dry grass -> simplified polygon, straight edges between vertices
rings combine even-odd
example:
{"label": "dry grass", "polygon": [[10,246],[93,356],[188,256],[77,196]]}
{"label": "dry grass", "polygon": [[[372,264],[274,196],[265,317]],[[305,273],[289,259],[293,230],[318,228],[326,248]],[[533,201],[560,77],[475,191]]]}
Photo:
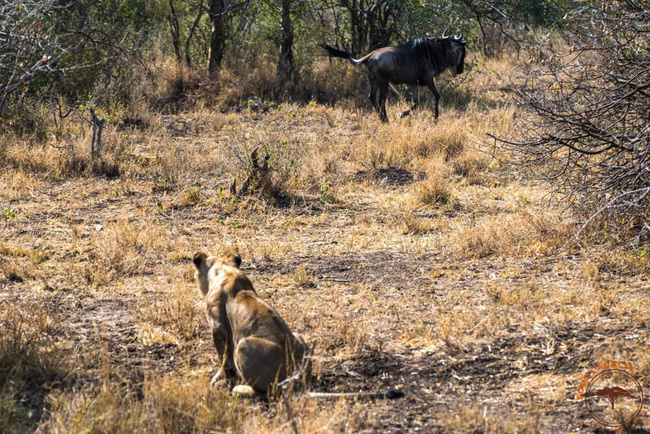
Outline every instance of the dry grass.
{"label": "dry grass", "polygon": [[235,430],[242,429],[243,405],[222,392],[209,389],[207,381],[194,377],[185,378],[146,378],[141,391],[135,390],[105,378],[102,384],[90,391],[67,394],[57,394],[50,397],[50,404],[53,409],[53,416],[44,427],[47,431],[58,432],[83,431],[96,432],[150,431],[157,432],[199,432],[217,429],[222,430]]}
{"label": "dry grass", "polygon": [[467,150],[453,160],[453,170],[454,174],[459,175],[466,179],[467,183],[472,184],[477,184],[481,182],[481,174],[489,167],[490,161],[487,156],[474,150]]}
{"label": "dry grass", "polygon": [[420,204],[427,205],[446,205],[451,199],[452,195],[448,181],[448,180],[437,176],[422,182],[417,185],[414,192],[416,201]]}
{"label": "dry grass", "polygon": [[570,238],[574,233],[575,227],[562,221],[556,217],[540,211],[522,210],[511,214],[505,213],[498,215],[485,217],[466,225],[459,226],[456,233],[452,234],[452,244],[456,257],[468,257],[483,258],[493,254],[509,255],[549,255],[557,252]]}
{"label": "dry grass", "polygon": [[[486,133],[515,134],[515,110],[501,88],[514,59],[486,62],[483,70],[454,90],[444,86],[440,120],[436,124],[427,104],[412,117],[381,126],[373,113],[352,103],[332,106],[283,104],[264,111],[253,105],[237,113],[222,114],[198,101],[171,115],[140,111],[147,126],[127,129],[112,121],[105,127],[104,167],[88,156],[89,128],[70,121],[53,145],[72,144],[65,149],[4,137],[0,143],[0,307],[0,425],[15,430],[69,431],[190,432],[223,431],[290,432],[282,402],[243,401],[206,387],[218,364],[200,299],[192,282],[192,254],[200,250],[214,253],[237,252],[261,297],[277,309],[294,330],[316,345],[312,389],[326,391],[405,389],[406,397],[399,402],[339,401],[317,402],[298,395],[289,398],[300,432],[401,432],[419,427],[427,432],[521,432],[593,431],[596,427],[573,399],[578,375],[603,358],[623,357],[638,365],[639,378],[647,387],[650,370],[647,301],[649,250],[611,249],[586,237],[570,241],[577,223],[560,205],[546,200],[550,187],[518,169],[512,156],[488,141]],[[251,171],[250,153],[256,148],[270,159],[270,182],[251,194],[233,198],[229,191],[234,179],[239,186]],[[251,72],[251,77],[226,76],[223,98],[233,104],[255,87],[271,93],[272,72]],[[319,64],[309,80],[327,83],[335,94],[334,80],[361,80],[345,66]],[[190,86],[198,77],[184,77],[189,94],[210,90]],[[391,116],[406,105],[400,101],[388,108]],[[250,80],[250,89],[235,93],[242,80]]]}
{"label": "dry grass", "polygon": [[43,413],[43,400],[53,386],[60,383],[66,376],[70,368],[68,361],[50,336],[54,329],[55,319],[36,304],[18,313],[9,303],[0,301],[0,425],[9,432],[18,432],[32,429],[37,426]]}
{"label": "dry grass", "polygon": [[95,230],[91,237],[91,252],[90,261],[85,267],[83,273],[88,282],[96,286],[103,285],[114,279],[143,273],[152,266],[158,255],[167,253],[169,243],[168,234],[165,229],[153,225],[145,220],[141,223],[133,223],[124,218],[120,218],[116,223],[106,228],[101,225],[95,226]]}
{"label": "dry grass", "polygon": [[134,314],[142,324],[142,330],[140,337],[143,342],[154,342],[158,341],[171,342],[177,345],[188,343],[199,337],[207,325],[205,318],[205,306],[197,300],[196,293],[185,288],[175,287],[170,294],[162,294],[154,300],[144,300],[134,310]]}

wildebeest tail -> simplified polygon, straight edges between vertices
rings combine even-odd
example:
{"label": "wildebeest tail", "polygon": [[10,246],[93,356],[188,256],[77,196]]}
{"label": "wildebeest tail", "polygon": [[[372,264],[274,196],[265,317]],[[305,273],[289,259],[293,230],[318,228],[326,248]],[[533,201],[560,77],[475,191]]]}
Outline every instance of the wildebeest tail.
{"label": "wildebeest tail", "polygon": [[356,66],[360,65],[367,60],[368,56],[360,59],[354,59],[353,54],[342,50],[340,50],[325,44],[321,44],[321,47],[325,49],[330,57],[335,57],[342,58],[347,60],[351,63]]}

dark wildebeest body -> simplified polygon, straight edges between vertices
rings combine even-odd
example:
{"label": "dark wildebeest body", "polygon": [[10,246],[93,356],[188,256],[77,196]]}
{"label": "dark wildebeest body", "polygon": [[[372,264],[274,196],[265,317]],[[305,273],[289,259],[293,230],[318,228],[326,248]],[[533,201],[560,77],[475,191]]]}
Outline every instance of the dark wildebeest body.
{"label": "dark wildebeest body", "polygon": [[418,104],[418,86],[427,86],[435,97],[435,117],[438,118],[438,108],[440,95],[435,87],[434,78],[448,69],[455,75],[462,73],[464,69],[465,48],[466,42],[462,40],[462,31],[460,36],[450,36],[439,39],[427,38],[418,38],[399,46],[379,48],[360,59],[354,59],[352,54],[326,45],[321,45],[326,49],[330,56],[344,58],[351,62],[354,66],[366,65],[369,76],[371,88],[369,97],[374,107],[378,111],[383,122],[388,122],[388,118],[386,113],[385,102],[389,84],[406,84],[411,86],[413,101],[410,109],[403,112],[400,116],[407,116]]}

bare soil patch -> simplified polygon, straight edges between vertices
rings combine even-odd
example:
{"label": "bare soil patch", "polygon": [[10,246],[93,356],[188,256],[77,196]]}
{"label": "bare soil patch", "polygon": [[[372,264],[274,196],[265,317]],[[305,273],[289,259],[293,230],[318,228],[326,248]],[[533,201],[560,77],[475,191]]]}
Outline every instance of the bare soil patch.
{"label": "bare soil patch", "polygon": [[376,183],[380,186],[393,187],[401,187],[412,183],[415,181],[425,179],[427,175],[423,172],[418,172],[414,173],[403,168],[391,167],[368,170],[364,170],[360,171],[355,174],[355,180],[360,181],[372,181]]}

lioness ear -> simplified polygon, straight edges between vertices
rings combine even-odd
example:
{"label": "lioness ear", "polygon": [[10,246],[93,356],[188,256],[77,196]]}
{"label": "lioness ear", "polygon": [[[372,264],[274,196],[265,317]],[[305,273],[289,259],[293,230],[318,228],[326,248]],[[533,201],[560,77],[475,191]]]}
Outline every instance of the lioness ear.
{"label": "lioness ear", "polygon": [[202,264],[205,263],[207,256],[205,253],[200,252],[195,254],[193,258],[193,262],[196,268],[200,269]]}
{"label": "lioness ear", "polygon": [[242,262],[242,260],[240,256],[236,255],[228,255],[228,257],[224,259],[224,264],[234,267],[239,269]]}

